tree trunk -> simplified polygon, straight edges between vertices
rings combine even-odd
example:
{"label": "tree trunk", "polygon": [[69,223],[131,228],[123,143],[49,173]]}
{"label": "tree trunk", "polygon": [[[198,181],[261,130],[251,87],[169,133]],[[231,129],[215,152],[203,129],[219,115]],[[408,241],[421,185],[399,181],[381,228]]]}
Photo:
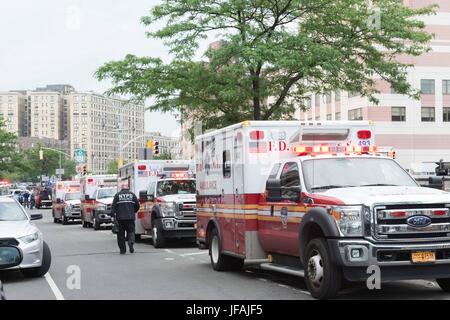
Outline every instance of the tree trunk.
{"label": "tree trunk", "polygon": [[259,77],[256,73],[252,72],[253,80],[252,79],[253,99],[253,120],[261,120],[261,114],[260,93],[260,81]]}

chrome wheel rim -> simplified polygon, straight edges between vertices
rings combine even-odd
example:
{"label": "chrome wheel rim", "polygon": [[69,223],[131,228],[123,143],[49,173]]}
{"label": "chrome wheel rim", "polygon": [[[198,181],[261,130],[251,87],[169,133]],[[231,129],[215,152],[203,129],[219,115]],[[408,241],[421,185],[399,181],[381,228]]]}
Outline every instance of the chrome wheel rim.
{"label": "chrome wheel rim", "polygon": [[323,260],[320,254],[317,250],[314,250],[307,263],[308,277],[310,281],[314,286],[318,288],[322,285],[324,276]]}
{"label": "chrome wheel rim", "polygon": [[214,236],[212,240],[211,247],[211,255],[213,262],[213,263],[217,263],[219,258],[219,240],[217,236]]}

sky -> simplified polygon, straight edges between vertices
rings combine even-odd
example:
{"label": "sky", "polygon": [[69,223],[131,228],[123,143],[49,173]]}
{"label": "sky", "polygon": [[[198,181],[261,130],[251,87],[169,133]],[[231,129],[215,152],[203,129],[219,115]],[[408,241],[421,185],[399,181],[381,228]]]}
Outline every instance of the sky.
{"label": "sky", "polygon": [[[93,76],[95,70],[105,62],[122,59],[128,53],[140,56],[157,56],[168,62],[170,58],[168,51],[161,41],[147,38],[145,34],[146,29],[140,22],[140,18],[148,13],[152,6],[161,1],[154,0],[38,0],[1,0],[0,5],[0,91],[17,90],[30,90],[50,84],[71,84],[78,90],[92,90],[103,94],[110,86],[110,81],[98,82]],[[180,126],[171,114],[154,113],[146,112],[146,131],[159,131],[168,136],[176,135]]]}

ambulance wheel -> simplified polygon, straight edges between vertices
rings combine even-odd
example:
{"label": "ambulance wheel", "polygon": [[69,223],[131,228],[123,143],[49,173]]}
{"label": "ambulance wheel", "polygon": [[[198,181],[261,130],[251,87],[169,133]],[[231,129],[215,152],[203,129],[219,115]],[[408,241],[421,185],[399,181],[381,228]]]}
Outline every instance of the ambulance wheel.
{"label": "ambulance wheel", "polygon": [[153,246],[156,248],[161,248],[165,246],[166,242],[166,240],[163,234],[162,222],[161,219],[156,219],[152,225],[153,226],[152,231],[152,238]]}
{"label": "ambulance wheel", "polygon": [[341,287],[342,277],[342,273],[340,269],[332,263],[327,244],[325,240],[320,238],[311,240],[307,245],[305,252],[305,282],[308,289],[312,296],[317,299],[328,299],[336,297]]}
{"label": "ambulance wheel", "polygon": [[212,266],[214,270],[219,271],[226,271],[239,270],[243,268],[244,259],[237,258],[222,254],[221,251],[221,241],[217,231],[218,230],[214,228],[211,233],[209,244],[209,253]]}
{"label": "ambulance wheel", "polygon": [[68,223],[68,219],[63,215],[61,219],[61,224],[63,225],[67,225]]}
{"label": "ambulance wheel", "polygon": [[442,279],[436,279],[436,281],[440,287],[444,292],[450,292],[450,278],[444,278]]}
{"label": "ambulance wheel", "polygon": [[92,226],[95,231],[96,231],[100,229],[100,224],[95,217],[95,212],[94,215]]}

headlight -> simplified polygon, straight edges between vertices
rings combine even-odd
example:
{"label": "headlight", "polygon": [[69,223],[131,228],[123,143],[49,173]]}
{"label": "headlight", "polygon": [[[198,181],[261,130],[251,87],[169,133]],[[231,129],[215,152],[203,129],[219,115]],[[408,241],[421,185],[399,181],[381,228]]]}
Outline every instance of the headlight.
{"label": "headlight", "polygon": [[341,232],[345,236],[363,236],[363,213],[362,206],[337,206],[331,208],[331,211]]}
{"label": "headlight", "polygon": [[173,202],[167,202],[165,203],[161,203],[160,208],[161,208],[161,212],[164,217],[173,216],[174,216],[175,212],[175,203]]}
{"label": "headlight", "polygon": [[99,205],[97,208],[97,210],[102,211],[106,211],[107,207],[106,205]]}
{"label": "headlight", "polygon": [[74,205],[70,204],[68,205],[67,205],[65,209],[66,209],[67,212],[71,212],[73,210],[73,206]]}
{"label": "headlight", "polygon": [[18,239],[25,243],[28,244],[33,242],[39,239],[39,233],[37,232],[20,238]]}

